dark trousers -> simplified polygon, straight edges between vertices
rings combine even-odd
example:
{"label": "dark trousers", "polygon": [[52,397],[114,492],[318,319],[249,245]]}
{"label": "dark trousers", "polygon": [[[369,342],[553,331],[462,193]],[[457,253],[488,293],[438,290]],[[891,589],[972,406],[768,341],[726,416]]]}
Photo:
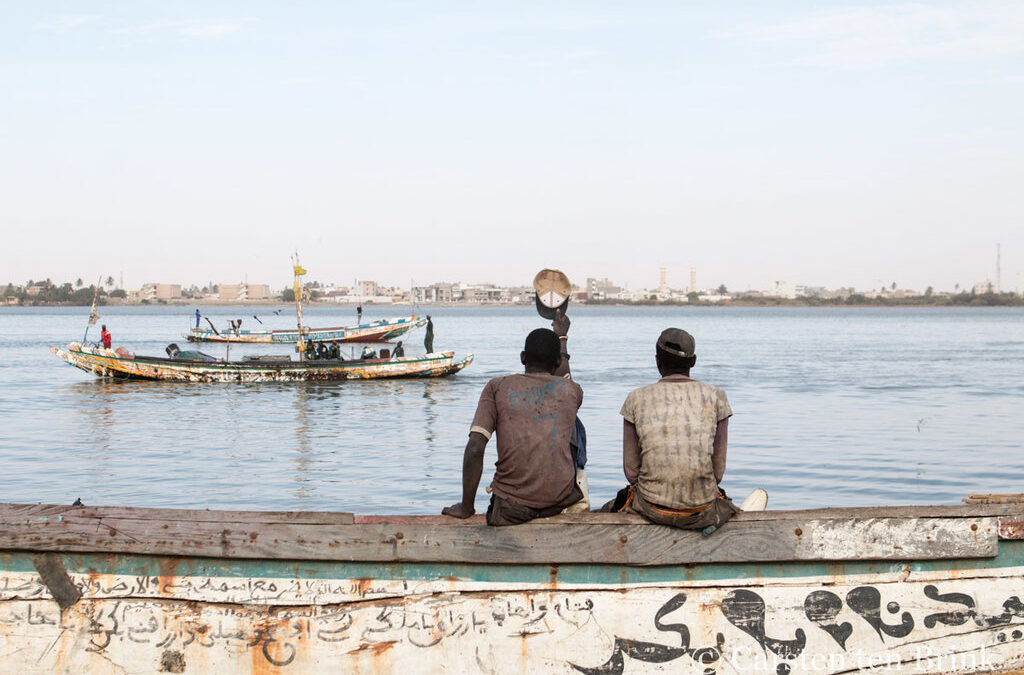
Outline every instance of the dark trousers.
{"label": "dark trousers", "polygon": [[687,513],[653,504],[647,502],[633,486],[628,486],[618,492],[616,498],[603,505],[600,511],[607,512],[627,512],[639,514],[653,523],[684,529],[701,530],[709,526],[720,527],[741,510],[720,490],[719,495],[711,502],[695,512]]}
{"label": "dark trousers", "polygon": [[489,526],[504,526],[524,523],[539,518],[551,517],[560,513],[566,508],[579,501],[583,498],[583,493],[574,480],[572,490],[568,496],[557,504],[541,509],[536,509],[510,501],[496,495],[492,495],[486,514],[486,521]]}

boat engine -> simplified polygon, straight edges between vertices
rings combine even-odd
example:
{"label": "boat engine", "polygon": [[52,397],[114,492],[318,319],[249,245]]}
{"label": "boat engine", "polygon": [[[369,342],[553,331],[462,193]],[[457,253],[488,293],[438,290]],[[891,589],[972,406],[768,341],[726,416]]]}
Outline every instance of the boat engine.
{"label": "boat engine", "polygon": [[176,343],[170,343],[165,349],[166,352],[169,358],[174,358],[180,353],[180,349]]}

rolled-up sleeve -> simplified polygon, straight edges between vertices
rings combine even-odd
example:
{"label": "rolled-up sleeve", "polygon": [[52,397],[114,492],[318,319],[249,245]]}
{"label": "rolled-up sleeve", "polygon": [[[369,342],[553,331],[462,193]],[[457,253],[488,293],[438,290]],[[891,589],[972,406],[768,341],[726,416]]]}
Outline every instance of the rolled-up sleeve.
{"label": "rolled-up sleeve", "polygon": [[723,390],[718,390],[719,395],[717,402],[717,420],[719,422],[732,416],[733,412],[728,401],[727,396]]}
{"label": "rolled-up sleeve", "polygon": [[627,397],[620,410],[620,414],[624,419],[626,421],[635,424],[635,413],[634,396],[632,391]]}
{"label": "rolled-up sleeve", "polygon": [[475,414],[470,429],[470,433],[475,432],[482,434],[485,438],[489,439],[496,428],[497,416],[497,408],[495,395],[496,391],[494,380],[491,380],[484,388],[481,394]]}

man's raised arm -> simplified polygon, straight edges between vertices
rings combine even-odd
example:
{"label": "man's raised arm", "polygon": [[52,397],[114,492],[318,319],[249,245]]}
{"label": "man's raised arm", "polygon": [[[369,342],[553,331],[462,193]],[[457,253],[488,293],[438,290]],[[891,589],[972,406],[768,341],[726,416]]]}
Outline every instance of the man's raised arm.
{"label": "man's raised arm", "polygon": [[552,321],[552,330],[558,336],[560,348],[561,363],[557,369],[553,374],[560,377],[568,377],[571,379],[570,365],[569,363],[570,357],[567,346],[568,334],[571,322],[562,309],[557,309],[555,318]]}

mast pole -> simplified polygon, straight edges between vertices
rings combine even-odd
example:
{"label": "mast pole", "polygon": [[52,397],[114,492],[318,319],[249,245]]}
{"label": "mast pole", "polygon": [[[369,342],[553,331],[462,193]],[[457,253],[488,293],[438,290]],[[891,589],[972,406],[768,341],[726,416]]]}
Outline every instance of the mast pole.
{"label": "mast pole", "polygon": [[302,314],[301,300],[302,296],[302,287],[300,281],[300,277],[306,274],[306,270],[301,267],[297,252],[296,252],[292,259],[294,276],[293,285],[294,300],[296,305],[297,325],[298,332],[297,349],[300,353],[305,352],[305,343],[303,337]]}
{"label": "mast pole", "polygon": [[99,285],[102,280],[102,275],[101,275],[94,290],[94,296],[92,302],[89,318],[84,333],[82,343],[86,343],[89,330],[89,327],[97,321],[99,317],[96,307],[98,297]]}

